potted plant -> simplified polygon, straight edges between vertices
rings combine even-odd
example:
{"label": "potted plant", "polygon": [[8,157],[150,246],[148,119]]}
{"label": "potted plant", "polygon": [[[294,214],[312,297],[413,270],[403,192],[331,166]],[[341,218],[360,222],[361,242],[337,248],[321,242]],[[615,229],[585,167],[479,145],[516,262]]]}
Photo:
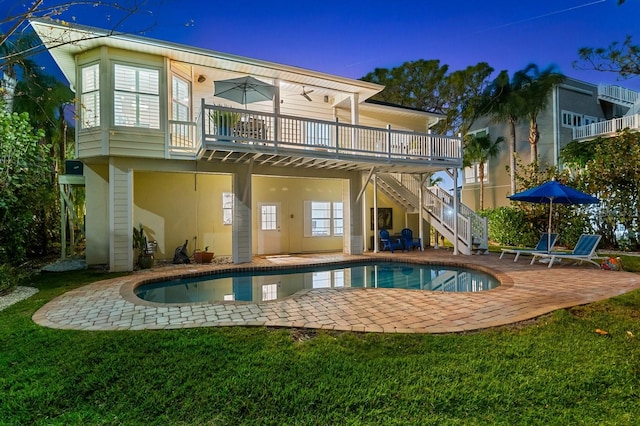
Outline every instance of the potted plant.
{"label": "potted plant", "polygon": [[133,227],[133,249],[137,251],[137,260],[138,266],[142,269],[147,269],[152,267],[154,263],[153,251],[150,251],[148,241],[142,224],[140,224],[138,228]]}
{"label": "potted plant", "polygon": [[211,263],[212,260],[214,256],[214,252],[208,252],[208,246],[206,246],[203,252],[198,249],[197,248],[194,252],[194,259],[196,263]]}
{"label": "potted plant", "polygon": [[210,114],[210,118],[213,120],[216,130],[216,134],[220,136],[233,136],[233,131],[240,120],[240,114],[232,111],[215,110]]}

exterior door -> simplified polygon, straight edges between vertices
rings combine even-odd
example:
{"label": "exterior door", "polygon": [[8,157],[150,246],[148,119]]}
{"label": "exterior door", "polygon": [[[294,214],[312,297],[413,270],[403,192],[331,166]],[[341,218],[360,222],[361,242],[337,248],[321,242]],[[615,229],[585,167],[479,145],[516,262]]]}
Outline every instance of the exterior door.
{"label": "exterior door", "polygon": [[272,202],[268,203],[258,203],[258,255],[271,254],[280,254],[284,250],[289,250],[282,244],[281,215],[281,205],[277,202]]}

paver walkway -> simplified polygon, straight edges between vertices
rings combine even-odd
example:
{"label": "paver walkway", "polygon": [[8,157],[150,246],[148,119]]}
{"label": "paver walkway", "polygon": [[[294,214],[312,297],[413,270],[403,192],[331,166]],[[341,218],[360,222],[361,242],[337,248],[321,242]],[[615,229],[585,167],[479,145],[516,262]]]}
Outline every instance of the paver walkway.
{"label": "paver walkway", "polygon": [[[626,272],[603,271],[589,265],[573,266],[561,264],[549,269],[543,264],[530,265],[526,257],[514,263],[511,258],[499,260],[496,254],[473,256],[453,256],[450,251],[429,249],[423,252],[373,254],[364,256],[330,255],[306,255],[256,259],[249,265],[174,265],[136,273],[124,277],[93,283],[66,293],[49,302],[34,314],[33,320],[40,325],[55,328],[84,330],[165,329],[219,326],[275,326],[373,332],[412,333],[442,333],[468,331],[508,324],[530,319],[555,310],[602,300],[640,288],[640,275]],[[141,282],[156,278],[195,275],[216,269],[258,266],[307,265],[311,263],[358,259],[367,257],[472,267],[492,272],[503,284],[494,290],[474,293],[454,293],[391,289],[353,288],[315,289],[301,292],[285,300],[256,303],[230,302],[169,305],[142,301],[134,295],[133,288]]]}

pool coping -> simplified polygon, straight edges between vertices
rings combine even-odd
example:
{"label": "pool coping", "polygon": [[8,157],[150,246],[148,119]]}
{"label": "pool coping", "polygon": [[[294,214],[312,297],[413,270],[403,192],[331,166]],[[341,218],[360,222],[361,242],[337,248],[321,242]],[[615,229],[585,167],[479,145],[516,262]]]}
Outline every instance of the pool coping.
{"label": "pool coping", "polygon": [[[447,333],[477,330],[525,321],[556,310],[605,299],[640,288],[640,278],[634,273],[606,271],[587,266],[556,265],[550,269],[541,264],[530,265],[528,258],[500,260],[496,254],[465,256],[453,256],[450,251],[430,249],[423,252],[382,253],[353,256],[338,254],[294,255],[281,259],[256,258],[250,264],[202,265],[180,265],[137,272],[126,276],[92,283],[61,295],[46,304],[33,315],[33,320],[42,326],[64,329],[89,330],[129,330],[232,326],[289,327],[364,332],[405,333]],[[262,270],[283,267],[308,266],[310,262],[322,264],[371,259],[451,266],[475,269],[495,276],[502,284],[494,289],[473,293],[419,292],[415,290],[368,288],[309,289],[278,301],[258,302],[204,302],[170,305],[144,301],[134,295],[133,289],[142,283],[175,277],[191,277],[223,270]]]}

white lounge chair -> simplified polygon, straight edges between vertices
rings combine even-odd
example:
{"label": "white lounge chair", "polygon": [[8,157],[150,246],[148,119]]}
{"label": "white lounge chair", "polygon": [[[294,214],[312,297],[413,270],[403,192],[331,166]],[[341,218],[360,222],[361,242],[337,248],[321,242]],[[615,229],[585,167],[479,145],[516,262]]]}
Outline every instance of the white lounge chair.
{"label": "white lounge chair", "polygon": [[517,261],[520,255],[531,255],[535,253],[545,252],[549,252],[553,247],[557,239],[557,234],[553,233],[551,235],[551,240],[549,245],[548,233],[543,233],[540,238],[540,239],[535,248],[529,249],[503,248],[500,257],[501,260],[505,253],[511,253],[515,254],[514,262],[518,262]]}
{"label": "white lounge chair", "polygon": [[564,259],[581,262],[588,262],[600,267],[598,263],[591,259],[598,258],[596,254],[596,248],[601,238],[601,235],[595,235],[583,234],[580,237],[574,249],[571,253],[560,253],[556,252],[546,253],[534,253],[531,262],[532,265],[537,259],[549,259],[549,263],[548,268],[551,268],[555,261]]}

